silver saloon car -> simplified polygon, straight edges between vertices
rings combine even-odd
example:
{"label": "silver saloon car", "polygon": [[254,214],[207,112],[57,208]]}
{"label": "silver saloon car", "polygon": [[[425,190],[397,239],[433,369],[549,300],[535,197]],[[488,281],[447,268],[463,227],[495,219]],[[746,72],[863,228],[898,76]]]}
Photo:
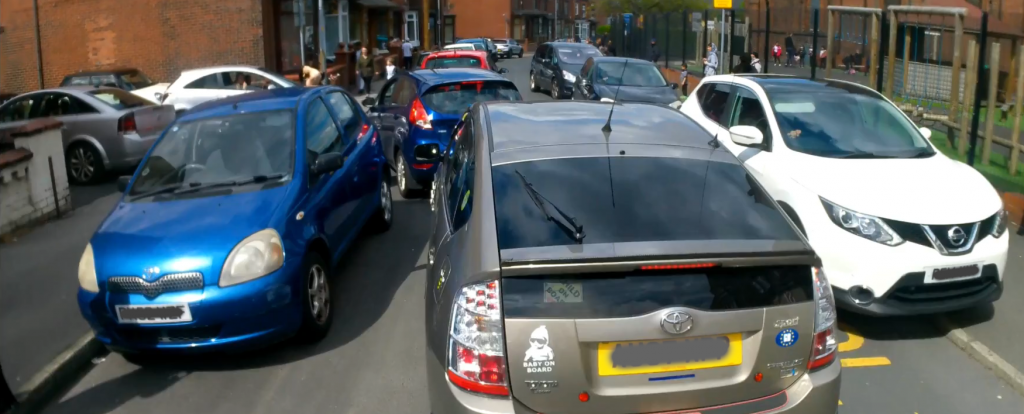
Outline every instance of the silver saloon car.
{"label": "silver saloon car", "polygon": [[83,86],[69,86],[53,89],[41,90],[20,95],[0,105],[0,126],[16,126],[38,118],[54,118],[64,122],[62,133],[67,170],[70,180],[77,184],[92,184],[102,179],[107,171],[136,167],[167,125],[175,119],[174,107],[156,104],[119,88]]}
{"label": "silver saloon car", "polygon": [[428,245],[428,276],[425,282],[426,372],[432,414],[501,413],[630,414],[643,413],[762,413],[817,414],[837,412],[841,372],[837,358],[835,302],[821,263],[798,230],[737,159],[691,119],[661,105],[630,103],[613,105],[587,102],[476,103],[452,134],[434,195],[434,229]]}

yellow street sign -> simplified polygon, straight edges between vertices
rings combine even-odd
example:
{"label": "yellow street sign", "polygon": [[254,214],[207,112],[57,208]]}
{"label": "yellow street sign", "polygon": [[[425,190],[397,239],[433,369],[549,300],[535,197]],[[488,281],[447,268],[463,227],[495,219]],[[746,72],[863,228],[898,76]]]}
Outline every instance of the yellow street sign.
{"label": "yellow street sign", "polygon": [[733,5],[733,1],[731,0],[714,0],[714,8],[719,9],[732,9]]}

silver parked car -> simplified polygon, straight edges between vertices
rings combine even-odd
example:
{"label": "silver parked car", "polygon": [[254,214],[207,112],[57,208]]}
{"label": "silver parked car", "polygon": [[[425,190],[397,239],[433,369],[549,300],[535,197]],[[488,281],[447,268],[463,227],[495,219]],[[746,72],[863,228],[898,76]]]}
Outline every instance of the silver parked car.
{"label": "silver parked car", "polygon": [[173,107],[156,104],[124,90],[111,87],[69,86],[53,89],[41,90],[20,95],[0,105],[0,126],[15,126],[37,118],[55,118],[63,122],[63,139],[68,175],[72,182],[79,184],[91,184],[102,178],[105,172],[112,169],[135,168],[161,133],[175,118]]}
{"label": "silver parked car", "polygon": [[433,198],[434,230],[428,245],[428,276],[425,284],[426,370],[432,413],[589,413],[622,414],[667,412],[820,414],[837,412],[841,372],[837,356],[835,305],[828,280],[803,235],[735,157],[691,119],[668,107],[642,103],[615,104],[614,117],[608,121],[611,104],[577,102],[514,103],[494,102],[475,104],[451,135]]}
{"label": "silver parked car", "polygon": [[166,91],[155,93],[154,98],[160,103],[173,106],[179,114],[199,104],[209,101],[228,97],[257,90],[271,89],[282,87],[295,87],[299,85],[276,73],[252,66],[240,65],[232,65],[194,69],[183,71],[180,77],[167,87]]}
{"label": "silver parked car", "polygon": [[513,39],[494,39],[494,43],[498,50],[498,53],[506,59],[515,56],[522,58],[524,53],[522,45]]}

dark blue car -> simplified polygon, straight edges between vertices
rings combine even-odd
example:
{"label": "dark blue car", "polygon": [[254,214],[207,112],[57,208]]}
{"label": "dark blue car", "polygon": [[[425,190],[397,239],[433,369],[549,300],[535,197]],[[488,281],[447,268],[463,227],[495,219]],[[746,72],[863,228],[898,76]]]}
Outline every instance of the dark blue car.
{"label": "dark blue car", "polygon": [[332,267],[366,223],[383,232],[392,224],[392,207],[389,178],[378,132],[349,94],[335,87],[272,89],[201,104],[170,125],[158,139],[133,176],[118,181],[124,196],[91,238],[80,261],[78,300],[81,311],[100,341],[112,349],[132,355],[149,351],[249,348],[297,335],[311,342],[325,337],[333,319],[329,281]]}
{"label": "dark blue car", "polygon": [[514,83],[494,71],[479,69],[439,69],[414,71],[399,74],[386,82],[377,96],[366,98],[362,104],[369,107],[370,116],[380,129],[386,159],[396,172],[399,189],[403,197],[412,197],[420,190],[430,188],[435,172],[452,134],[454,127],[471,105],[478,102],[491,101],[522,101],[522,97]]}

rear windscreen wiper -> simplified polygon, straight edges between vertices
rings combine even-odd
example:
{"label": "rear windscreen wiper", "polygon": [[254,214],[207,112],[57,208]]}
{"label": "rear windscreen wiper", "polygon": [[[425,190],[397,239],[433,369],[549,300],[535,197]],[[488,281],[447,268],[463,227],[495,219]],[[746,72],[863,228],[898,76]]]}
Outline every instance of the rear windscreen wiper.
{"label": "rear windscreen wiper", "polygon": [[257,175],[241,179],[228,180],[208,183],[190,183],[173,192],[173,194],[182,194],[196,192],[211,188],[226,187],[231,187],[255,183],[259,183],[282,178],[286,175],[281,173],[267,175]]}
{"label": "rear windscreen wiper", "polygon": [[[557,224],[570,237],[576,242],[581,244],[585,236],[582,225],[577,222],[575,218],[570,216],[557,207],[556,205],[538,192],[522,173],[515,169],[516,174],[519,176],[531,199],[535,204],[545,215],[548,220]],[[558,213],[562,220],[557,220],[548,210],[545,206],[550,206]]]}

